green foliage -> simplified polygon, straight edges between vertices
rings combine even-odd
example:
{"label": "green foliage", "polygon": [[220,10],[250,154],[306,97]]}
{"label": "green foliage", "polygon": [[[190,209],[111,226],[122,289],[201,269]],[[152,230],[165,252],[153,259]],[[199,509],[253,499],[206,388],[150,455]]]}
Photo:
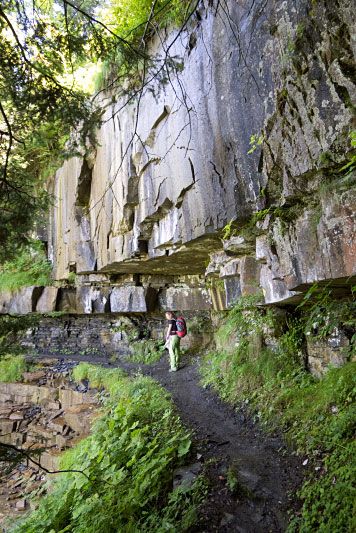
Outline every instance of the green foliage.
{"label": "green foliage", "polygon": [[[112,0],[109,11],[105,14],[105,18],[117,34],[125,38],[129,36],[133,43],[139,44],[143,37],[150,38],[159,27],[164,27],[168,25],[179,26],[184,22],[191,7],[192,2],[187,0],[158,0],[153,7],[153,0]],[[146,27],[151,14],[152,23]]]}
{"label": "green foliage", "polygon": [[74,285],[76,280],[76,273],[74,272],[70,272],[68,275],[67,280],[69,284]]}
{"label": "green foliage", "polygon": [[[339,171],[344,173],[344,180],[348,180],[353,174],[356,169],[356,154],[354,155],[353,155],[349,162],[342,167]],[[350,144],[352,148],[356,148],[356,131],[352,131],[350,134]]]}
{"label": "green foliage", "polygon": [[[303,333],[318,317],[317,311],[323,313],[331,307],[325,303],[331,295],[323,293],[317,295],[314,289],[306,298],[312,309],[305,303],[305,315],[288,321],[288,329],[279,337],[279,350],[275,352],[253,343],[253,339],[263,328],[263,310],[253,309],[246,320],[244,303],[240,303],[240,311],[235,307],[227,318],[219,333],[231,345],[235,345],[232,349],[209,354],[204,360],[201,371],[203,384],[213,386],[223,398],[235,404],[247,403],[257,419],[268,427],[282,429],[288,441],[296,446],[298,454],[308,454],[310,474],[299,495],[303,503],[302,513],[292,519],[288,532],[314,532],[339,531],[350,532],[355,529],[355,501],[356,489],[352,482],[356,477],[354,455],[356,450],[354,438],[356,414],[355,404],[356,394],[356,362],[350,362],[338,369],[331,369],[321,381],[305,371],[303,360]],[[332,324],[327,321],[319,331],[321,337],[329,331]]]}
{"label": "green foliage", "polygon": [[12,355],[8,354],[3,356],[0,361],[0,382],[14,382],[20,380],[23,372],[26,370],[26,364],[23,355]]}
{"label": "green foliage", "polygon": [[223,231],[224,231],[223,240],[225,240],[229,239],[232,235],[232,229],[233,217],[228,224],[224,226]]}
{"label": "green foliage", "polygon": [[301,394],[294,393],[286,396],[284,401],[288,402],[282,420],[284,427],[293,426],[288,432],[297,442],[302,450],[306,450],[310,457],[311,466],[314,472],[304,485],[299,495],[304,503],[301,517],[296,517],[290,525],[289,532],[339,531],[346,532],[354,531],[356,526],[356,515],[355,511],[356,489],[354,482],[356,478],[356,466],[355,461],[356,445],[354,437],[356,414],[355,402],[356,396],[356,363],[349,363],[339,369],[331,369],[323,380],[313,384],[303,390]]}
{"label": "green foliage", "polygon": [[[336,328],[346,328],[350,334],[350,347],[343,349],[352,354],[356,352],[356,301],[353,299],[348,299],[340,300],[335,298],[329,283],[321,288],[316,281],[310,288],[298,308],[303,310],[303,315],[305,318],[304,329],[304,333],[312,339],[318,340],[326,338],[332,334]],[[356,287],[351,288],[351,294],[354,298]]]}
{"label": "green foliage", "polygon": [[160,360],[165,350],[164,343],[165,342],[161,340],[143,339],[131,343],[133,354],[127,357],[129,360],[138,363],[151,364]]}
{"label": "green foliage", "polygon": [[240,487],[240,483],[238,477],[237,469],[235,464],[231,465],[227,473],[227,481],[226,483],[230,491],[234,493],[237,493]]}
{"label": "green foliage", "polygon": [[27,286],[46,286],[51,284],[50,273],[51,275],[52,265],[47,259],[42,244],[38,241],[32,240],[30,246],[24,247],[20,250],[16,258],[11,261],[5,262],[0,269],[0,290],[15,290]]}
{"label": "green foliage", "polygon": [[211,331],[212,328],[210,319],[209,321],[205,316],[196,316],[192,319],[186,322],[188,334],[199,333],[206,331]]}
{"label": "green foliage", "polygon": [[[81,351],[80,354],[84,356],[87,355],[99,354],[99,352],[97,348],[93,347],[88,347]],[[63,350],[62,353],[65,353]]]}
{"label": "green foliage", "polygon": [[270,207],[259,211],[252,217],[250,222],[250,226],[254,226],[257,222],[265,219],[267,215],[271,212],[272,208],[273,207]]}
{"label": "green foliage", "polygon": [[123,324],[121,326],[117,326],[110,328],[110,332],[112,333],[121,332],[125,333],[125,336],[128,341],[135,341],[139,339],[141,334],[145,334],[147,332],[143,331],[141,332],[139,328],[133,325]]}
{"label": "green foliage", "polygon": [[268,216],[266,215],[271,215],[271,220],[279,220],[280,224],[280,231],[283,236],[285,231],[298,217],[302,213],[303,207],[301,204],[297,203],[293,205],[288,207],[278,206],[274,208],[271,206],[265,209],[259,211],[250,219],[248,227],[252,231],[257,222],[264,220]]}
{"label": "green foliage", "polygon": [[86,363],[82,363],[73,368],[73,376],[76,381],[80,381],[84,379],[88,379],[90,383],[91,388],[96,388],[100,391],[103,387],[111,393],[116,387],[120,379],[124,378],[125,374],[120,368],[111,369],[109,370],[105,369],[100,366],[93,365]]}
{"label": "green foliage", "polygon": [[250,144],[251,148],[247,153],[250,154],[254,152],[258,146],[259,146],[263,143],[264,137],[263,135],[260,135],[257,133],[251,136],[249,144]]}
{"label": "green foliage", "polygon": [[[40,506],[11,531],[15,533],[57,533],[67,531],[74,533],[102,533],[113,532],[128,533],[172,531],[178,533],[190,531],[196,521],[195,506],[200,502],[200,480],[193,487],[172,490],[172,478],[175,468],[182,464],[189,453],[191,435],[185,430],[173,409],[170,397],[158,384],[148,377],[138,376],[134,379],[125,378],[122,373],[117,375],[116,384],[112,384],[110,396],[105,399],[105,414],[96,422],[91,435],[65,454],[61,461],[61,468],[82,469],[90,479],[82,474],[63,474],[57,477],[50,492],[41,499]],[[90,378],[91,373],[106,372],[101,369],[81,365],[80,376]],[[79,373],[78,367],[74,370]]]}

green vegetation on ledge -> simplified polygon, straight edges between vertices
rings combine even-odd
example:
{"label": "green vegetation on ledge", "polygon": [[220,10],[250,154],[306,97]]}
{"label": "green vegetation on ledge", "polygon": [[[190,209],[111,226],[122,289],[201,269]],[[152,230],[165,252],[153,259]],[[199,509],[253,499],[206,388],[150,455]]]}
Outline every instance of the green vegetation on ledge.
{"label": "green vegetation on ledge", "polygon": [[39,241],[32,241],[30,246],[23,247],[16,257],[11,261],[6,262],[0,268],[0,290],[16,290],[26,286],[46,286],[51,284],[50,276],[52,268],[52,264],[48,261],[42,245]]}
{"label": "green vegetation on ledge", "polygon": [[[356,410],[354,402],[356,397],[356,362],[349,362],[340,368],[330,369],[324,379],[318,380],[305,370],[303,362],[303,334],[307,318],[303,315],[290,321],[287,331],[279,333],[279,344],[277,352],[262,345],[262,335],[266,336],[275,321],[271,311],[256,307],[256,297],[242,297],[230,312],[217,335],[217,345],[221,347],[224,343],[228,347],[206,356],[201,369],[203,385],[215,388],[224,399],[236,405],[246,404],[260,421],[269,428],[283,430],[287,441],[296,448],[296,453],[307,457],[305,468],[309,475],[299,495],[303,503],[301,514],[292,518],[288,531],[305,533],[316,532],[350,532],[356,530],[356,488],[354,483],[356,478],[356,467],[354,459],[356,452],[355,432]],[[310,305],[317,307],[319,299]]]}
{"label": "green vegetation on ledge", "polygon": [[85,377],[110,389],[110,395],[104,395],[104,414],[96,423],[90,436],[82,441],[73,449],[64,455],[60,468],[82,470],[87,475],[70,473],[62,474],[55,479],[49,493],[41,498],[40,506],[13,529],[13,533],[63,533],[68,530],[73,533],[110,532],[114,533],[155,532],[159,533],[169,531],[180,533],[190,531],[196,520],[196,508],[201,498],[203,483],[199,478],[192,486],[172,489],[173,472],[188,456],[191,443],[189,433],[182,425],[174,410],[169,395],[152,379],[139,375],[134,379],[127,378],[119,368],[108,372],[102,369],[88,365],[81,365],[75,369],[75,376],[81,379]]}

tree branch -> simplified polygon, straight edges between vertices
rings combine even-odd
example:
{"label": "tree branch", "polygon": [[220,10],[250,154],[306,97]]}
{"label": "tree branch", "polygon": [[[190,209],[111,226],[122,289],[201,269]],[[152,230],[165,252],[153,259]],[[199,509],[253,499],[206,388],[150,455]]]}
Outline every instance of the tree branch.
{"label": "tree branch", "polygon": [[6,158],[4,167],[3,172],[3,181],[7,181],[7,170],[11,151],[13,142],[13,136],[11,126],[4,110],[1,101],[0,104],[0,111],[7,126],[8,130],[9,138],[9,142],[6,153]]}
{"label": "tree branch", "polygon": [[90,482],[94,482],[98,481],[103,482],[109,485],[113,485],[105,480],[96,478],[97,479],[91,479],[85,472],[81,470],[71,469],[57,470],[51,471],[46,468],[36,461],[27,453],[22,450],[11,444],[0,443],[0,447],[13,450],[27,459],[40,468],[48,474],[67,473],[79,473],[85,476]]}
{"label": "tree branch", "polygon": [[114,32],[103,23],[92,16],[88,13],[84,11],[80,8],[71,3],[69,0],[63,0],[64,4],[68,5],[78,12],[85,16],[88,20],[97,24],[104,28],[107,32],[113,36],[123,44],[129,48],[137,55],[141,56],[142,58],[147,57],[143,53],[136,49],[131,43]]}

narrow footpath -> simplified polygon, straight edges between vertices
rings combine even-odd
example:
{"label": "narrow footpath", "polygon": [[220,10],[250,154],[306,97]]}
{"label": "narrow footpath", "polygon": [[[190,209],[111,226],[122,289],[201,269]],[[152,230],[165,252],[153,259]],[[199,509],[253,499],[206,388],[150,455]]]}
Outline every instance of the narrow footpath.
{"label": "narrow footpath", "polygon": [[[139,370],[160,382],[172,395],[182,420],[194,433],[196,461],[184,473],[188,477],[204,471],[209,478],[209,488],[206,503],[198,510],[201,520],[197,532],[277,533],[285,531],[288,523],[288,509],[298,507],[296,492],[302,485],[302,459],[288,453],[281,437],[265,433],[252,418],[240,410],[236,410],[221,402],[215,393],[200,386],[198,373],[199,357],[194,361],[188,360],[183,368],[175,373],[168,373],[168,361],[164,357],[157,363],[148,366],[122,361],[111,363],[95,357],[69,356],[62,359],[99,364],[108,368],[119,366],[131,374]],[[237,482],[234,492],[228,489],[228,474],[229,468]]]}

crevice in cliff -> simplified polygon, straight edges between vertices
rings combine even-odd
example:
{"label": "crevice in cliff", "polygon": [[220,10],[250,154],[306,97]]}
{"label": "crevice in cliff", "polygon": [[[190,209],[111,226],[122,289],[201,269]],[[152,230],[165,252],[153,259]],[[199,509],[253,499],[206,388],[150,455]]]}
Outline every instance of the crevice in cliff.
{"label": "crevice in cliff", "polygon": [[176,207],[179,208],[182,206],[184,198],[187,192],[193,188],[196,183],[196,178],[194,166],[192,161],[190,157],[188,159],[190,164],[192,179],[193,180],[191,184],[181,190],[176,202]]}
{"label": "crevice in cliff", "polygon": [[44,290],[44,287],[34,287],[34,289],[32,293],[32,300],[31,304],[32,308],[32,311],[36,311],[36,307],[40,297],[42,294]]}
{"label": "crevice in cliff", "polygon": [[222,173],[218,171],[216,164],[214,163],[215,162],[211,160],[209,161],[216,175],[217,175],[219,184],[222,190],[225,191],[223,180],[224,179],[225,171],[226,170],[222,169]]}
{"label": "crevice in cliff", "polygon": [[149,146],[151,148],[152,148],[155,142],[156,132],[156,130],[159,124],[167,117],[170,112],[170,107],[166,105],[165,104],[162,112],[154,123],[148,136],[144,142],[141,144]]}
{"label": "crevice in cliff", "polygon": [[139,176],[140,178],[147,169],[150,165],[154,163],[157,164],[161,161],[161,158],[159,157],[154,157],[150,159],[143,165],[143,166],[141,170],[139,172]]}
{"label": "crevice in cliff", "polygon": [[81,171],[79,177],[78,176],[77,193],[75,203],[76,206],[79,206],[84,208],[89,206],[90,196],[91,192],[92,174],[92,169],[90,168],[86,159],[84,159],[82,165]]}

